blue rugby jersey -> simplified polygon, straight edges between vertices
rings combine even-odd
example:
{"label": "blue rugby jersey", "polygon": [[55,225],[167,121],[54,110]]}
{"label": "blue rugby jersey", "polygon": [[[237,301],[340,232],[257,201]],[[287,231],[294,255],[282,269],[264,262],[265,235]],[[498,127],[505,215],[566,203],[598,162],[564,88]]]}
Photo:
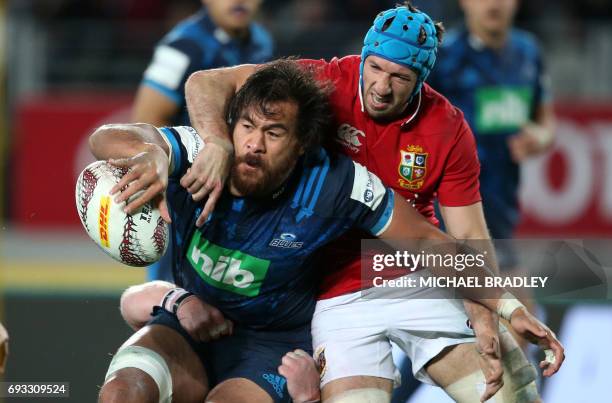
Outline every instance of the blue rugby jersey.
{"label": "blue rugby jersey", "polygon": [[513,29],[504,48],[500,50],[493,50],[486,47],[465,29],[449,32],[440,49],[436,65],[428,80],[429,84],[462,110],[476,137],[479,157],[481,165],[480,190],[487,215],[487,220],[491,227],[493,238],[509,238],[518,218],[517,195],[519,180],[519,166],[512,161],[507,144],[508,137],[517,133],[523,125],[533,118],[537,106],[548,101],[550,96],[544,77],[544,72],[539,48],[531,35],[521,30]]}
{"label": "blue rugby jersey", "polygon": [[273,45],[271,37],[263,27],[255,23],[250,24],[250,34],[248,38],[242,41],[233,39],[221,29],[215,26],[204,8],[200,12],[181,22],[175,27],[159,42],[154,52],[153,59],[145,72],[142,83],[160,92],[176,103],[181,109],[175,120],[174,125],[189,125],[189,117],[186,109],[184,87],[187,78],[196,71],[248,63],[264,63],[272,57],[273,51]]}
{"label": "blue rugby jersey", "polygon": [[264,199],[234,197],[226,189],[207,223],[201,229],[194,226],[203,204],[193,202],[190,194],[180,185],[179,180],[204,145],[194,129],[185,126],[159,129],[171,148],[171,168],[167,196],[172,220],[174,275],[178,284],[220,309],[227,317],[239,324],[257,329],[283,329],[297,327],[310,322],[314,310],[318,268],[314,251],[357,225],[375,235],[382,233],[391,221],[393,208],[393,192],[385,187],[376,176],[345,156],[331,156],[323,149],[300,159],[290,177],[275,193]]}

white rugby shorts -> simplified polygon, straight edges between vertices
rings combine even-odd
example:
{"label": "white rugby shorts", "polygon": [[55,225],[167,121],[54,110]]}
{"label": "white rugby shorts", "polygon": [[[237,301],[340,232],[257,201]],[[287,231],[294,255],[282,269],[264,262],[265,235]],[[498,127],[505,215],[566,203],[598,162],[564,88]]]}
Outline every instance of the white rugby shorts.
{"label": "white rugby shorts", "polygon": [[400,383],[399,372],[393,362],[391,341],[397,344],[411,359],[414,377],[423,382],[435,385],[424,369],[425,365],[446,347],[475,341],[474,331],[469,327],[468,319],[461,299],[449,299],[443,297],[449,295],[438,289],[421,290],[416,294],[418,298],[389,299],[364,297],[361,291],[318,301],[312,323],[312,331],[315,359],[322,370],[322,386],[333,380],[351,376],[373,376],[392,380],[397,387]]}

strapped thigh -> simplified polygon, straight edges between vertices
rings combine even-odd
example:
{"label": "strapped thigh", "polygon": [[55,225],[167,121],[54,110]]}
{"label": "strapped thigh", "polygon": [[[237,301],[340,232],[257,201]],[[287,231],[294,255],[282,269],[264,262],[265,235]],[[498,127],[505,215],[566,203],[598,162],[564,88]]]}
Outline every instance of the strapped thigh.
{"label": "strapped thigh", "polygon": [[116,372],[124,368],[137,368],[148,374],[155,382],[159,390],[159,403],[170,403],[172,400],[172,379],[170,371],[164,359],[159,354],[152,350],[141,346],[128,346],[120,348],[113,358],[110,365],[105,378],[105,382]]}

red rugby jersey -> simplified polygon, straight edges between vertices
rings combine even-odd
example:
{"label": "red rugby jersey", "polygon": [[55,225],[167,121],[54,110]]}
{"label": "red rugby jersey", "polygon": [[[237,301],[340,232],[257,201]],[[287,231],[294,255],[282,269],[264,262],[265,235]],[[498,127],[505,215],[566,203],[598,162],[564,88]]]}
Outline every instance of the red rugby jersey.
{"label": "red rugby jersey", "polygon": [[[365,166],[400,196],[411,202],[428,220],[437,225],[433,204],[435,196],[443,206],[467,206],[480,201],[479,186],[479,164],[474,136],[459,109],[451,105],[449,101],[426,84],[422,88],[420,95],[416,97],[403,117],[391,122],[380,123],[371,119],[363,107],[359,87],[359,56],[348,56],[340,59],[335,58],[328,62],[321,60],[302,60],[301,64],[313,66],[318,79],[331,82],[334,88],[330,98],[337,124],[336,141],[345,154]],[[322,257],[328,266],[319,297],[325,299],[361,289],[360,274],[360,239],[368,237],[365,233],[353,231],[326,247]]]}

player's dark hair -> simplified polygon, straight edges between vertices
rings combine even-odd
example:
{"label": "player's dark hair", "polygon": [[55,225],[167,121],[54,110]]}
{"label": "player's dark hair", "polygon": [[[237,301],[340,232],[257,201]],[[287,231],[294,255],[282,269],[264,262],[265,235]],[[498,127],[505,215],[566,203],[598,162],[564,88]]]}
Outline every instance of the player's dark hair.
{"label": "player's dark hair", "polygon": [[251,75],[229,104],[228,113],[228,122],[232,131],[245,110],[250,107],[255,107],[258,113],[266,117],[273,116],[273,112],[270,108],[271,103],[286,101],[294,101],[298,107],[297,128],[297,135],[301,146],[306,150],[310,150],[320,145],[324,137],[331,128],[332,116],[328,98],[328,89],[318,84],[310,70],[302,66],[294,60],[288,59],[280,59],[264,65]]}
{"label": "player's dark hair", "polygon": [[[434,24],[436,31],[436,36],[438,40],[438,44],[442,43],[445,32],[446,31],[443,23],[439,21],[435,21]],[[406,0],[402,3],[396,3],[396,7],[405,7],[409,9],[409,11],[414,12],[420,11],[417,7],[413,5],[411,0]],[[383,29],[384,32],[384,26]]]}
{"label": "player's dark hair", "polygon": [[404,1],[400,3],[396,3],[396,8],[401,7],[405,7],[409,9],[409,11],[414,13],[415,12],[419,11],[418,7],[417,7],[413,5],[411,0],[404,0]]}

